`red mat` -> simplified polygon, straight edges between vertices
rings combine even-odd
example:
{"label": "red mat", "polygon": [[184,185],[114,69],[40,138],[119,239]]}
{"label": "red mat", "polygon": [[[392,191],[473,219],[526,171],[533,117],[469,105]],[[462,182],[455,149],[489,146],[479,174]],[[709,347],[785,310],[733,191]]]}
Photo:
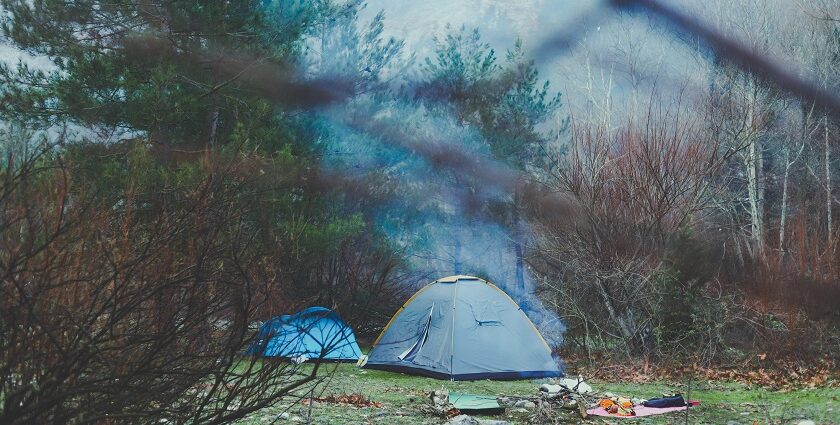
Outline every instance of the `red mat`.
{"label": "red mat", "polygon": [[[637,405],[633,408],[636,414],[635,416],[620,416],[611,414],[604,409],[600,407],[587,410],[587,414],[596,416],[600,416],[618,418],[629,418],[649,416],[673,412],[686,410],[687,406],[677,407],[658,408],[646,407],[642,405]],[[700,405],[698,401],[691,400],[689,402],[691,406]]]}

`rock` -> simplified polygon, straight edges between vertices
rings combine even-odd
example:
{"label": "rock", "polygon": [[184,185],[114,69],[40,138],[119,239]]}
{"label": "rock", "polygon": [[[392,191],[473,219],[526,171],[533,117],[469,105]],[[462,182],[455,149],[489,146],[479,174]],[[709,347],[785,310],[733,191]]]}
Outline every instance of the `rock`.
{"label": "rock", "polygon": [[279,414],[278,414],[276,418],[276,419],[287,420],[290,418],[290,414],[287,412],[283,412]]}
{"label": "rock", "polygon": [[511,425],[509,422],[501,420],[495,420],[489,419],[483,420],[479,419],[478,421],[480,425]]}
{"label": "rock", "polygon": [[509,397],[497,397],[497,401],[501,407],[513,407],[515,404],[516,402],[517,401]]}
{"label": "rock", "polygon": [[450,411],[453,406],[449,402],[448,395],[448,391],[444,390],[437,390],[429,393],[429,398],[431,401],[431,407],[437,415],[442,415]]}
{"label": "rock", "polygon": [[524,408],[514,408],[512,411],[515,413],[528,413],[528,410]]}
{"label": "rock", "polygon": [[564,386],[570,389],[577,387],[577,392],[580,394],[587,394],[593,392],[592,387],[585,382],[581,376],[577,378],[565,378],[559,380],[560,385]]}
{"label": "rock", "polygon": [[445,405],[449,404],[448,391],[444,390],[435,390],[437,391],[432,391],[429,395],[433,405],[436,406],[441,405]]}
{"label": "rock", "polygon": [[800,421],[795,424],[798,425],[816,425],[816,423],[814,421],[810,420],[800,420]]}
{"label": "rock", "polygon": [[547,384],[542,384],[539,389],[540,391],[549,393],[550,394],[555,394],[565,390],[565,387],[561,385]]}
{"label": "rock", "polygon": [[527,400],[520,400],[515,403],[514,407],[516,408],[533,409],[537,406],[534,402]]}
{"label": "rock", "polygon": [[480,422],[476,419],[468,415],[462,415],[464,414],[453,417],[446,423],[449,425],[480,425]]}
{"label": "rock", "polygon": [[729,421],[725,424],[728,425],[742,425],[738,422],[734,421]]}

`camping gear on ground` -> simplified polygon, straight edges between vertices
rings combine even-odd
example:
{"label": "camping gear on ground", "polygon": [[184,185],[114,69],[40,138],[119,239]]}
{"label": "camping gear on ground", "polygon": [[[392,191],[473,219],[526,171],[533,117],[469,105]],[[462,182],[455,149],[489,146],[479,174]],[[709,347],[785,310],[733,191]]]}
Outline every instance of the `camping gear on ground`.
{"label": "camping gear on ground", "polygon": [[598,404],[600,408],[612,415],[619,416],[635,416],[636,414],[633,408],[633,404],[629,399],[621,397],[615,397],[613,398],[609,398],[601,399]]}
{"label": "camping gear on ground", "polygon": [[592,388],[584,380],[582,376],[575,378],[565,378],[557,380],[557,384],[551,383],[546,383],[540,385],[539,391],[554,395],[569,391],[584,395],[592,392]]}
{"label": "camping gear on ground", "polygon": [[505,407],[501,406],[498,401],[496,396],[480,395],[450,392],[448,397],[451,404],[463,414],[474,415],[480,414],[485,415],[501,414],[505,412]]}
{"label": "camping gear on ground", "polygon": [[551,350],[536,328],[517,304],[496,286],[482,279],[470,276],[452,276],[437,280],[419,290],[396,313],[375,342],[364,367],[455,380],[496,379],[519,379],[563,376],[558,363],[552,356]]}
{"label": "camping gear on ground", "polygon": [[651,399],[644,402],[643,405],[647,407],[657,408],[674,407],[681,407],[686,406],[685,400],[680,394],[676,394],[676,395],[668,397],[656,398]]}
{"label": "camping gear on ground", "polygon": [[646,407],[642,405],[637,405],[633,407],[634,415],[630,416],[624,415],[613,414],[600,407],[587,410],[587,414],[595,416],[610,417],[616,418],[623,417],[639,417],[650,416],[667,413],[686,410],[687,406],[679,407],[657,408]]}
{"label": "camping gear on ground", "polygon": [[322,307],[311,307],[295,314],[276,317],[264,323],[259,332],[256,340],[247,350],[246,354],[293,359],[296,363],[313,359],[319,359],[323,361],[356,361],[361,356],[361,352],[352,329],[333,311]]}
{"label": "camping gear on ground", "polygon": [[[597,406],[586,411],[588,415],[611,417],[638,417],[649,416],[685,410],[689,407],[700,405],[699,401],[690,400],[687,404],[680,394],[677,394],[657,399],[646,400],[640,403],[634,403],[633,399],[615,396],[608,398],[601,399]],[[650,402],[661,407],[654,407],[649,404]],[[682,405],[677,405],[681,401]]]}

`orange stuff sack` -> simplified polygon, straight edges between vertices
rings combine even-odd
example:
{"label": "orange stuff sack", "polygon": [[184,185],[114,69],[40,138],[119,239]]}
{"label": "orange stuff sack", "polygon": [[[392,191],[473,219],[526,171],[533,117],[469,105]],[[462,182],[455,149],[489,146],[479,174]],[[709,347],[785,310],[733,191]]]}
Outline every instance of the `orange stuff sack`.
{"label": "orange stuff sack", "polygon": [[614,412],[610,412],[620,416],[635,416],[635,413],[633,409],[618,408],[618,406],[616,406],[618,411]]}

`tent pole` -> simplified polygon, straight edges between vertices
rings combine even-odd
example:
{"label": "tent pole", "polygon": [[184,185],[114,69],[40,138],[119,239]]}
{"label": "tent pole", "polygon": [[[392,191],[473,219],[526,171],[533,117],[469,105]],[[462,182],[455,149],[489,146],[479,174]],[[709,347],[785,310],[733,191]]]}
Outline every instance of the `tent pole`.
{"label": "tent pole", "polygon": [[454,283],[453,297],[452,304],[452,322],[451,335],[450,358],[450,378],[454,383],[454,340],[456,320],[455,321],[456,310],[456,306],[457,292],[459,279],[456,279]]}

